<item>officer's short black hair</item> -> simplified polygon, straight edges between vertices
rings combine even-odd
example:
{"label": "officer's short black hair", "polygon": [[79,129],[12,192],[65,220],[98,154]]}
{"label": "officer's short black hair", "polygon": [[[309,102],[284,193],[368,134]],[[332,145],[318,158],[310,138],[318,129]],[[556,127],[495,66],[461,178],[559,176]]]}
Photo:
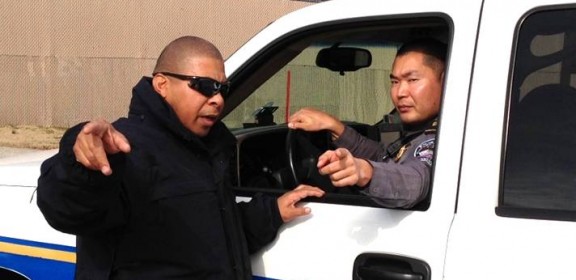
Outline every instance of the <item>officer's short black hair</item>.
{"label": "officer's short black hair", "polygon": [[420,52],[433,57],[445,63],[446,59],[447,45],[441,41],[431,38],[420,38],[412,41],[407,42],[400,47],[397,53],[397,56],[400,56],[408,52],[415,51]]}
{"label": "officer's short black hair", "polygon": [[446,60],[447,50],[447,44],[433,38],[420,38],[404,43],[398,50],[396,56],[398,57],[410,52],[419,52],[424,54],[431,59],[426,59],[426,64],[441,73],[443,72]]}

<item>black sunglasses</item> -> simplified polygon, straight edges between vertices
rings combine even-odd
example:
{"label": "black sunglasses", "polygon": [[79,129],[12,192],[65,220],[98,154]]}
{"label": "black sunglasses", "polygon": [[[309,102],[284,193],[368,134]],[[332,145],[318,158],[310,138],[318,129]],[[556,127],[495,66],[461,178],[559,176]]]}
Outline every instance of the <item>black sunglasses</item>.
{"label": "black sunglasses", "polygon": [[210,78],[206,77],[190,76],[184,75],[168,72],[156,72],[151,75],[161,74],[172,77],[189,82],[188,85],[190,88],[199,92],[204,96],[210,98],[220,93],[225,100],[228,96],[230,87],[228,83],[222,83]]}

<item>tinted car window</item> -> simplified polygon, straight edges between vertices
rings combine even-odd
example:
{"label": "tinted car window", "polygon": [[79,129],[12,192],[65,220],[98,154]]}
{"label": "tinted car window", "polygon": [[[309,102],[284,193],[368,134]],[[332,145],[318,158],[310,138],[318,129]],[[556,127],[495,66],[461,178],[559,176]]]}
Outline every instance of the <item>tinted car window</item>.
{"label": "tinted car window", "polygon": [[574,113],[576,108],[576,26],[574,22],[576,10],[572,9],[539,10],[526,17],[518,29],[513,76],[509,102],[509,114],[501,195],[499,201],[498,214],[506,216],[555,219],[562,220],[576,220],[576,117]]}

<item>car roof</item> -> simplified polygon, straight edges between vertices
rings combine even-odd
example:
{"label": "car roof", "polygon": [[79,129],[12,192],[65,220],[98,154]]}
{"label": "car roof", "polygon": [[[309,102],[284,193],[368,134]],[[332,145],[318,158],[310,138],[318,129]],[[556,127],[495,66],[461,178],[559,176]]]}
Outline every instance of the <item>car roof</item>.
{"label": "car roof", "polygon": [[38,178],[40,174],[40,167],[43,161],[57,153],[58,149],[52,149],[50,150],[27,151],[10,157],[0,158],[0,186],[29,187],[36,187]]}

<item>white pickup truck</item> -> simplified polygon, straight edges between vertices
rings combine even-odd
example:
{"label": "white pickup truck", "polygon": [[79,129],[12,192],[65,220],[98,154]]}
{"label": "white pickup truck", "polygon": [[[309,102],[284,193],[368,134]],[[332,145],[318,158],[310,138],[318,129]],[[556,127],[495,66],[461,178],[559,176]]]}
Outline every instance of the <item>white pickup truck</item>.
{"label": "white pickup truck", "polygon": [[[398,1],[366,0],[333,0],[303,8],[276,20],[247,42],[226,61],[227,73],[233,87],[223,120],[239,138],[236,161],[232,167],[238,199],[248,199],[256,192],[279,194],[302,182],[321,186],[329,192],[324,198],[306,201],[313,214],[289,224],[282,229],[276,241],[253,257],[254,279],[434,279],[459,280],[481,279],[576,279],[576,132],[576,4],[563,0],[420,0]],[[305,106],[315,107],[333,114],[367,136],[384,142],[395,133],[377,130],[382,127],[395,128],[395,124],[381,125],[380,121],[393,109],[389,97],[389,70],[397,48],[404,42],[419,37],[434,37],[448,44],[449,50],[433,170],[432,187],[429,197],[413,209],[388,209],[379,206],[355,188],[334,189],[311,167],[318,153],[332,148],[327,133],[290,134],[285,124],[287,116]],[[35,158],[13,158],[0,161],[0,279],[72,279],[74,263],[74,237],[57,232],[46,224],[36,206],[33,194],[39,173],[39,163],[54,151],[49,151]],[[318,55],[323,49],[347,49],[352,52],[337,58],[322,58]],[[365,54],[360,62],[358,54]]]}

